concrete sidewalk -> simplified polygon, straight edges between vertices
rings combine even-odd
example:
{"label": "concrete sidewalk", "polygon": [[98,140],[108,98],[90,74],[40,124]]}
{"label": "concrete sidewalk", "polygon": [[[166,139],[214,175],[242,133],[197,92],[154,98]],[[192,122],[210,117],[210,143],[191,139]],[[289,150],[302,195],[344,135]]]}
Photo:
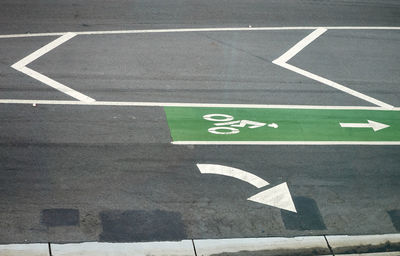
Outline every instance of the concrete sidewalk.
{"label": "concrete sidewalk", "polygon": [[132,256],[143,256],[147,255],[162,256],[184,256],[233,255],[237,256],[248,255],[267,255],[271,256],[284,255],[367,255],[371,256],[390,255],[400,255],[400,234],[383,234],[385,235],[341,236],[308,236],[288,238],[279,237],[263,238],[216,239],[198,240],[184,240],[176,242],[151,242],[129,243],[109,243],[91,242],[68,244],[53,244],[49,243],[31,244],[20,244],[0,245],[0,255],[3,256],[73,256],[77,255],[88,256],[123,256],[127,255]]}

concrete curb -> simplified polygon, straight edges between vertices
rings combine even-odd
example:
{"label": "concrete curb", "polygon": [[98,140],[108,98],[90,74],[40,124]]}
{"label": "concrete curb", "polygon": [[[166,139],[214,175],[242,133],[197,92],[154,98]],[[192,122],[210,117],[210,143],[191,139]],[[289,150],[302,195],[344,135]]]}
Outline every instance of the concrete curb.
{"label": "concrete curb", "polygon": [[[332,255],[329,245],[336,255],[361,255],[358,253],[369,253],[365,255],[383,255],[381,252],[387,253],[385,255],[400,255],[400,234],[387,234],[383,235],[343,236],[308,236],[288,238],[281,237],[257,238],[217,239],[193,240],[185,240],[177,242],[149,242],[127,243],[114,243],[92,242],[64,244],[53,244],[49,247],[48,243],[24,244],[18,244],[0,245],[0,256],[50,256],[50,250],[52,256],[133,256],[194,256],[225,255],[233,255],[237,256],[248,255],[267,255],[271,256],[284,255]],[[394,253],[388,253],[390,251]]]}
{"label": "concrete curb", "polygon": [[229,239],[194,240],[198,256],[204,256],[229,253],[229,255],[235,254],[236,255],[255,255],[256,252],[261,253],[264,255],[291,255],[300,253],[306,253],[310,255],[323,254],[329,254],[330,251],[323,236],[309,236],[305,237],[284,238],[282,237],[262,238]]}
{"label": "concrete curb", "polygon": [[28,256],[26,255],[33,256],[49,256],[49,253],[48,244],[42,243],[40,243],[35,244],[18,244],[0,245],[0,255],[3,256]]}
{"label": "concrete curb", "polygon": [[151,242],[129,243],[104,243],[92,242],[77,244],[53,244],[51,247],[53,256],[73,256],[77,255],[92,256],[144,256],[150,255],[159,256],[164,256],[168,255],[173,256],[193,256],[194,252],[192,242],[190,239],[177,242]]}
{"label": "concrete curb", "polygon": [[396,251],[400,251],[400,234],[385,234],[383,235],[374,235],[352,236],[326,236],[327,239],[334,252],[339,254],[342,253],[364,253],[377,252]]}

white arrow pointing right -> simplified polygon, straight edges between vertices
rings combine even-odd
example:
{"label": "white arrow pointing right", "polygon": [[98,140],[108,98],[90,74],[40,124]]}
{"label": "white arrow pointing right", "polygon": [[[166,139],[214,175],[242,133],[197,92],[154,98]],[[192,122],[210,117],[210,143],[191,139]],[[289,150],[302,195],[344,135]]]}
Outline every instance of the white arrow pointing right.
{"label": "white arrow pointing right", "polygon": [[[296,209],[286,182],[265,190],[254,195],[247,199],[251,201],[271,206],[290,211],[297,213]],[[258,188],[260,188],[269,185],[269,183],[261,178],[257,176],[246,171],[241,170],[236,168],[226,166],[213,164],[196,164],[202,174],[215,174],[227,176],[231,177],[236,178],[249,183]]]}
{"label": "white arrow pointing right", "polygon": [[268,205],[282,209],[297,213],[296,208],[293,201],[286,182],[280,184],[269,189],[263,191],[247,199],[248,200],[259,203]]}
{"label": "white arrow pointing right", "polygon": [[369,120],[368,119],[368,123],[340,123],[340,126],[346,128],[372,128],[375,132],[385,128],[390,127],[390,126],[385,124]]}

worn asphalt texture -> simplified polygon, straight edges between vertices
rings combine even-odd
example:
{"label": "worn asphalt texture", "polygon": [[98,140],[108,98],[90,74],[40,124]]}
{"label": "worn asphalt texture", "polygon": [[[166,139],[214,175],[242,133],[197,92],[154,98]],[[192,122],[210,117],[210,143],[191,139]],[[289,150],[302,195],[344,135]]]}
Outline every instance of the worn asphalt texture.
{"label": "worn asphalt texture", "polygon": [[[164,109],[159,107],[81,106],[0,104],[0,243],[105,241],[110,242],[177,240],[195,238],[223,238],[336,234],[379,234],[400,232],[400,146],[186,146],[172,145]],[[356,106],[374,106],[367,102],[277,66],[271,63],[313,30],[281,31],[210,32],[110,35],[79,35],[31,63],[29,67],[97,100],[116,101],[321,105]],[[0,3],[0,34],[103,30],[211,27],[286,26],[400,26],[400,3],[396,1],[206,1],[105,1],[37,1],[5,0]],[[400,30],[329,30],[288,62],[392,105],[400,107]],[[0,99],[74,100],[69,96],[53,89],[11,68],[12,64],[58,37],[0,38]],[[219,164],[243,169],[269,181],[273,185],[287,182],[299,214],[245,200],[260,191],[242,181],[218,175],[202,175],[196,167],[197,163]]]}

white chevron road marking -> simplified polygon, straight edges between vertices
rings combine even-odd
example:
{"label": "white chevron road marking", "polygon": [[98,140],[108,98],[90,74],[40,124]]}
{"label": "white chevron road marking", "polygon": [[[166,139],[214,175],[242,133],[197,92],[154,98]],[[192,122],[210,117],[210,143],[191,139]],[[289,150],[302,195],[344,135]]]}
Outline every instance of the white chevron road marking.
{"label": "white chevron road marking", "polygon": [[95,100],[56,81],[32,69],[27,67],[27,65],[62,44],[69,40],[78,34],[69,32],[63,35],[55,40],[44,46],[12,65],[11,67],[45,84],[66,94],[74,98],[84,102],[94,102]]}
{"label": "white chevron road marking", "polygon": [[342,85],[330,80],[307,71],[287,63],[287,62],[317,38],[328,30],[325,28],[318,28],[304,38],[282,55],[278,58],[271,62],[273,63],[287,69],[324,84],[344,92],[361,99],[379,106],[386,109],[393,109],[393,106],[381,101],[361,93]]}

